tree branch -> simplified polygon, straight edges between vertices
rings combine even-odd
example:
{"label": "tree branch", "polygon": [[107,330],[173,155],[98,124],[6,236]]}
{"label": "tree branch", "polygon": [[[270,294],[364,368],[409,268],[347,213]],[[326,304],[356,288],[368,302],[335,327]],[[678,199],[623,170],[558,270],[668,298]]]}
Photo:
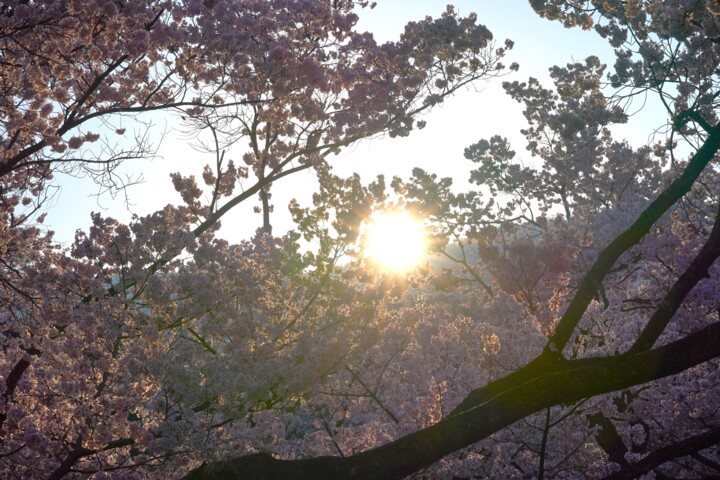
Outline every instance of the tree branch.
{"label": "tree branch", "polygon": [[651,348],[657,340],[682,304],[684,300],[697,283],[708,276],[710,268],[720,255],[720,205],[718,205],[718,213],[710,237],[692,262],[673,285],[653,314],[651,318],[629,351],[635,352]]}
{"label": "tree branch", "polygon": [[593,265],[583,279],[576,293],[558,324],[553,335],[549,340],[546,350],[559,354],[564,348],[595,294],[599,286],[620,256],[639,242],[655,223],[664,213],[690,190],[695,181],[720,148],[720,125],[716,125],[707,139],[692,157],[682,174],[677,178],[642,212],[634,223],[615,239],[602,251]]}
{"label": "tree branch", "polygon": [[[605,357],[549,362],[542,356],[521,369],[528,379],[516,382],[491,395],[475,395],[480,401],[470,403],[463,409],[428,427],[376,448],[344,458],[326,456],[299,460],[279,460],[263,453],[205,464],[186,475],[183,480],[241,479],[245,480],[278,478],[289,479],[367,479],[384,480],[399,479],[430,465],[445,456],[479,441],[518,420],[550,406],[574,402],[581,399],[630,387],[675,374],[714,358],[720,356],[720,323],[715,323],[678,341],[647,351]],[[536,368],[542,364],[549,369]]]}
{"label": "tree branch", "polygon": [[[7,405],[8,401],[11,399],[18,384],[27,368],[30,366],[30,362],[25,359],[20,359],[15,365],[6,379],[6,388],[2,395],[3,403]],[[7,417],[5,413],[0,413],[0,429]]]}
{"label": "tree branch", "polygon": [[601,428],[595,437],[599,445],[605,452],[608,456],[609,460],[623,467],[629,466],[625,456],[628,452],[628,448],[623,441],[613,423],[601,412],[587,416],[591,426],[598,426]]}
{"label": "tree branch", "polygon": [[619,471],[605,477],[603,480],[626,480],[634,479],[671,460],[688,455],[692,454],[714,445],[720,442],[720,427],[707,432],[659,449],[634,464],[626,466]]}
{"label": "tree branch", "polygon": [[112,441],[102,448],[98,449],[88,449],[81,446],[81,441],[76,442],[73,449],[67,455],[61,464],[48,478],[48,480],[60,480],[63,476],[72,471],[72,468],[76,462],[82,458],[93,455],[100,452],[133,445],[135,440],[128,438]]}

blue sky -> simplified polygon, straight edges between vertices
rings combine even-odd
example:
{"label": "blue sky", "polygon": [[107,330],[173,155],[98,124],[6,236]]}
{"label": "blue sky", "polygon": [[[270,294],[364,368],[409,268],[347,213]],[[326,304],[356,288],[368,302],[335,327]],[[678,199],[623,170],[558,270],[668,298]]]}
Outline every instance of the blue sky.
{"label": "blue sky", "polygon": [[[379,174],[407,177],[415,165],[445,177],[451,176],[461,183],[465,180],[469,164],[463,158],[464,148],[481,139],[498,133],[510,138],[521,159],[530,161],[518,130],[524,126],[521,105],[506,97],[501,87],[499,79],[462,91],[426,116],[427,128],[400,139],[380,138],[362,142],[350,148],[333,160],[336,174],[349,174],[356,171],[368,182]],[[194,152],[178,134],[170,133],[161,144],[158,159],[127,162],[122,171],[131,175],[141,173],[146,183],[127,188],[126,195],[96,197],[97,187],[88,179],[75,179],[58,176],[61,189],[50,209],[46,225],[56,232],[56,239],[67,245],[72,241],[76,228],[88,228],[90,212],[97,211],[126,222],[132,214],[146,215],[169,203],[177,203],[180,197],[173,191],[168,175],[175,171],[202,173],[202,166],[213,161],[208,155]],[[612,63],[611,50],[595,33],[564,29],[559,23],[538,18],[526,0],[464,0],[453,3],[461,15],[476,11],[479,21],[490,29],[500,44],[508,37],[515,42],[515,47],[508,55],[506,63],[518,62],[521,69],[505,78],[523,80],[532,75],[549,84],[547,73],[549,66],[583,59],[594,53]],[[396,40],[408,21],[420,19],[428,15],[438,17],[445,9],[447,2],[434,0],[380,0],[375,10],[362,12],[358,29],[371,31],[379,41]],[[273,187],[275,233],[280,233],[290,226],[286,207],[289,199],[296,198],[305,204],[309,203],[312,181],[310,172],[284,179]],[[221,235],[233,241],[248,237],[262,222],[247,204],[229,213],[222,221]],[[639,130],[627,130],[622,132],[636,144],[645,142],[649,133]],[[161,122],[155,130],[161,132],[164,126]]]}

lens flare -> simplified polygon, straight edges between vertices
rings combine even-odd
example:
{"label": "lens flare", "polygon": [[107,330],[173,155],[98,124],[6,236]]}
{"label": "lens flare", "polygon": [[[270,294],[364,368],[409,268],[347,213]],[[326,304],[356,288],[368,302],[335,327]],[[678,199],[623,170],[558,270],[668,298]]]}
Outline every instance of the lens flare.
{"label": "lens flare", "polygon": [[397,272],[406,271],[417,265],[425,252],[426,246],[424,229],[421,223],[405,212],[390,212],[386,213],[375,213],[365,229],[364,255],[383,268]]}

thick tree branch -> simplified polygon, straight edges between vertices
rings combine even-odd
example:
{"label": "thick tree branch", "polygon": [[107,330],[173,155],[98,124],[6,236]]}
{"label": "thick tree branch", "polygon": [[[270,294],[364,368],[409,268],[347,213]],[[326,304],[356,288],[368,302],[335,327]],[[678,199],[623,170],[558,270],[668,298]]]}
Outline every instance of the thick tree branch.
{"label": "thick tree branch", "polygon": [[[25,359],[20,359],[15,365],[6,379],[6,388],[2,395],[3,403],[7,404],[12,397],[17,386],[27,368],[30,366],[30,362]],[[0,413],[0,428],[2,427],[7,417],[5,413]]]}
{"label": "thick tree branch", "polygon": [[613,423],[602,412],[587,416],[591,426],[599,426],[600,430],[597,434],[596,439],[599,445],[605,452],[608,456],[609,460],[623,467],[629,465],[625,457],[628,452],[628,448],[624,443]]}
{"label": "thick tree branch", "polygon": [[658,307],[630,350],[635,352],[651,348],[657,340],[682,304],[684,300],[697,283],[708,276],[710,268],[720,255],[720,204],[718,212],[710,237],[693,261],[673,285]]}
{"label": "thick tree branch", "polygon": [[720,472],[720,463],[714,461],[699,453],[696,452],[689,455],[694,459],[708,467],[713,470]]}
{"label": "thick tree branch", "polygon": [[677,178],[642,212],[634,223],[616,238],[599,254],[598,258],[580,283],[578,290],[557,326],[555,331],[548,343],[547,350],[557,354],[563,350],[603,280],[621,255],[639,242],[661,216],[690,190],[695,181],[720,148],[720,125],[716,125],[712,130],[708,138],[692,157],[682,174]]}
{"label": "thick tree branch", "polygon": [[720,443],[720,427],[705,433],[686,439],[675,444],[664,447],[657,450],[636,463],[626,466],[619,471],[605,477],[603,480],[626,480],[634,479],[671,460],[696,453],[704,449]]}
{"label": "thick tree branch", "polygon": [[26,369],[30,366],[30,362],[25,359],[20,359],[15,365],[8,376],[6,380],[6,387],[5,391],[2,396],[4,402],[7,402],[12,396],[17,385]]}
{"label": "thick tree branch", "polygon": [[[267,454],[259,454],[206,464],[190,472],[183,480],[250,479],[371,479],[380,480],[399,479],[430,465],[445,456],[479,441],[518,420],[548,407],[618,390],[676,374],[714,358],[720,356],[720,323],[715,323],[682,339],[652,350],[614,356],[565,361],[546,362],[541,357],[519,370],[531,373],[526,380],[515,383],[491,396],[479,395],[482,400],[468,405],[462,410],[447,417],[436,424],[374,449],[344,458],[326,457],[288,461],[275,459]],[[536,368],[544,363],[549,369]]]}

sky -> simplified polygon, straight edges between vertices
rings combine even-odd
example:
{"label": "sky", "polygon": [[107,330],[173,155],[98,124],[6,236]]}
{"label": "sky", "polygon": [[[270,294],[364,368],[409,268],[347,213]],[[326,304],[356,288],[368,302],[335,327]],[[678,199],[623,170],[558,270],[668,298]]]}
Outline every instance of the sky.
{"label": "sky", "polygon": [[[466,180],[470,165],[463,157],[464,149],[479,140],[497,134],[508,137],[521,161],[531,161],[519,131],[525,125],[521,105],[507,97],[501,87],[502,80],[525,80],[532,75],[549,87],[548,67],[584,60],[588,55],[596,55],[608,62],[612,63],[612,50],[596,33],[565,29],[560,23],[539,18],[532,10],[527,0],[461,0],[453,3],[461,16],[476,11],[479,23],[487,25],[500,45],[507,37],[515,42],[504,63],[519,62],[520,70],[503,78],[480,83],[460,92],[423,117],[428,126],[403,138],[376,138],[355,144],[330,161],[335,173],[344,176],[357,171],[367,183],[381,173],[388,179],[395,175],[407,178],[416,166],[443,177],[452,177],[461,184]],[[170,183],[169,174],[176,171],[200,174],[204,165],[214,161],[211,156],[193,150],[180,133],[169,131],[159,146],[157,159],[128,161],[119,171],[120,175],[142,176],[144,183],[131,186],[118,195],[97,195],[98,187],[86,178],[56,177],[60,187],[49,208],[46,224],[59,242],[70,246],[77,228],[88,229],[93,210],[127,223],[133,214],[147,215],[169,203],[179,203],[180,199]],[[397,39],[408,21],[440,16],[448,3],[444,0],[379,0],[376,9],[361,11],[357,29],[371,31],[379,42]],[[291,227],[286,204],[294,198],[309,207],[313,181],[311,171],[284,178],[273,186],[274,213],[272,219],[275,234],[280,234]],[[220,235],[235,242],[249,237],[261,223],[261,217],[251,212],[256,202],[250,201],[223,217]],[[637,127],[620,132],[636,145],[648,142],[649,133]],[[154,117],[156,137],[171,124],[161,117]],[[653,115],[650,110],[642,115]]]}

